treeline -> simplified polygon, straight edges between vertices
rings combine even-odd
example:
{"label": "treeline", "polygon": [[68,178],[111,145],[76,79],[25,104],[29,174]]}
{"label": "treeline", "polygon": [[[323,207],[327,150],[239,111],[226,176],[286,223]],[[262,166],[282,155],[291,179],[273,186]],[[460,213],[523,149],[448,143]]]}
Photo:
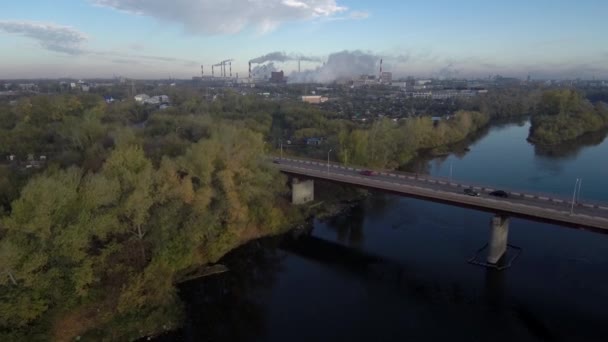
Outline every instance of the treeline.
{"label": "treeline", "polygon": [[577,138],[587,133],[597,131],[602,129],[608,127],[608,106],[602,102],[598,102],[594,104],[587,100],[578,92],[574,90],[553,90],[544,92],[539,102],[535,115],[532,116],[529,140],[532,142],[543,145],[554,145]]}
{"label": "treeline", "polygon": [[340,147],[337,153],[341,161],[348,164],[361,165],[383,168],[396,168],[409,162],[416,156],[419,151],[437,148],[464,140],[467,136],[488,124],[489,120],[488,115],[477,112],[459,111],[453,116],[446,117],[439,121],[434,121],[429,117],[410,118],[396,123],[387,119],[377,121],[368,129],[355,128],[349,131],[341,131],[338,137]]}

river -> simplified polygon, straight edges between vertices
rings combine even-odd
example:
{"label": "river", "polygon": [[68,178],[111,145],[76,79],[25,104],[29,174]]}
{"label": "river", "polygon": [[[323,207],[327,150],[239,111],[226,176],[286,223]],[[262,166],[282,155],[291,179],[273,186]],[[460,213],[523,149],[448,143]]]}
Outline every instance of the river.
{"label": "river", "polygon": [[[379,193],[372,195],[352,211],[326,221],[315,221],[310,236],[265,239],[254,242],[230,254],[224,260],[231,272],[183,284],[179,290],[188,316],[182,330],[157,338],[161,341],[364,341],[608,341],[608,236],[517,219],[511,220],[509,242],[523,251],[508,270],[499,273],[466,262],[488,239],[490,214],[466,209]],[[502,187],[572,195],[576,178],[582,178],[581,197],[608,202],[608,141],[605,134],[599,133],[552,150],[536,148],[525,141],[530,124],[524,121],[494,126],[470,145],[470,151],[424,162],[420,167],[432,174]]]}

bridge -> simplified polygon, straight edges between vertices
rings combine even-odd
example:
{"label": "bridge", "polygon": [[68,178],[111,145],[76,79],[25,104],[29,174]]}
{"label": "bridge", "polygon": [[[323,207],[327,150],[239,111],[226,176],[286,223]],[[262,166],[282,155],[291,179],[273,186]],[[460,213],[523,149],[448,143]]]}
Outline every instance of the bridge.
{"label": "bridge", "polygon": [[[509,197],[497,197],[490,195],[497,188],[490,186],[483,186],[426,175],[389,171],[376,171],[322,161],[293,158],[276,158],[273,163],[281,172],[292,176],[292,203],[303,204],[314,200],[314,179],[356,186],[436,202],[495,213],[491,223],[491,232],[486,261],[491,265],[496,265],[507,252],[508,242],[509,217],[516,217],[574,228],[590,230],[595,232],[608,233],[608,204],[596,202],[582,202],[574,197],[569,199],[560,196],[502,189]],[[473,190],[472,196],[464,192],[465,188]]]}

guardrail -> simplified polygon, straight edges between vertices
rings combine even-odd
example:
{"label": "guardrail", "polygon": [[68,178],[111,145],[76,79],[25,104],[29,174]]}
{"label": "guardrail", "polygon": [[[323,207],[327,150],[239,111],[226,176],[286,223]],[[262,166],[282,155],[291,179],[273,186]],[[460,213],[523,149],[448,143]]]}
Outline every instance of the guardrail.
{"label": "guardrail", "polygon": [[[339,169],[357,172],[365,170],[370,170],[379,175],[388,177],[392,177],[431,184],[435,184],[452,186],[458,188],[471,188],[481,192],[488,193],[499,189],[508,193],[511,197],[533,199],[571,206],[572,202],[572,198],[564,197],[554,194],[526,191],[520,191],[497,186],[476,184],[468,182],[455,181],[446,177],[439,177],[399,171],[376,170],[359,166],[350,166],[330,161],[328,166],[333,169]],[[328,162],[314,159],[286,157],[284,158],[274,158],[276,159],[299,163],[326,167]],[[608,211],[608,203],[587,200],[581,201],[575,202],[575,207],[583,207],[593,209],[599,209]]]}

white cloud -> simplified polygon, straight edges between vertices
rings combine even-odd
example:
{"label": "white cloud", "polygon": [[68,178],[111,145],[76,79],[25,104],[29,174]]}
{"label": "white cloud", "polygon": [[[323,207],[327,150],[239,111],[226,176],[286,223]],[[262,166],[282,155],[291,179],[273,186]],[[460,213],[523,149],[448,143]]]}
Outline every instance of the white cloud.
{"label": "white cloud", "polygon": [[347,11],[346,7],[338,5],[336,0],[200,0],[89,0],[93,4],[104,7],[139,15],[152,17],[164,21],[178,23],[188,32],[208,34],[230,34],[237,33],[252,26],[261,32],[266,32],[274,29],[284,22],[315,19],[320,18],[328,18],[339,13]]}
{"label": "white cloud", "polygon": [[71,27],[58,25],[50,23],[33,22],[23,21],[14,21],[0,20],[0,31],[11,34],[21,35],[37,41],[41,47],[48,50],[72,55],[84,53],[81,46],[87,39],[87,36]]}

